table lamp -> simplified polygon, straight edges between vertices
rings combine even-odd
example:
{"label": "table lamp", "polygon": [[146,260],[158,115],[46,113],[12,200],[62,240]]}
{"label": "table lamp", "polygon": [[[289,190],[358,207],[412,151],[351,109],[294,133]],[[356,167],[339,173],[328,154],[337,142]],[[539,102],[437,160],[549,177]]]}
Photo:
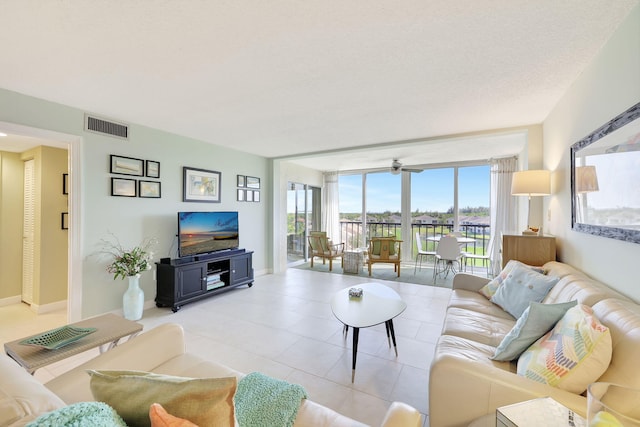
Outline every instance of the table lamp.
{"label": "table lamp", "polygon": [[546,170],[527,170],[515,172],[513,176],[511,194],[519,196],[528,196],[528,205],[527,228],[522,234],[536,234],[539,228],[533,231],[530,226],[530,213],[531,196],[543,196],[551,194],[550,191],[550,172]]}

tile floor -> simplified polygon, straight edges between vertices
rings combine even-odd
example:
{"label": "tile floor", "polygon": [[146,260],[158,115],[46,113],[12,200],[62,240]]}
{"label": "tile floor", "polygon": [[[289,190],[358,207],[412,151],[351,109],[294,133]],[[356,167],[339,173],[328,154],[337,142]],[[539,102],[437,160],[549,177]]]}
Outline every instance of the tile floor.
{"label": "tile floor", "polygon": [[[259,371],[304,386],[311,399],[367,424],[379,425],[391,401],[403,401],[417,408],[424,416],[424,425],[428,427],[428,372],[436,341],[441,329],[450,289],[399,282],[381,282],[398,291],[409,307],[394,321],[399,357],[388,345],[384,324],[361,330],[355,383],[351,384],[351,333],[345,341],[342,331],[342,325],[332,314],[329,302],[335,291],[372,280],[350,275],[329,274],[290,268],[284,273],[257,277],[252,288],[243,286],[205,300],[187,305],[175,314],[169,309],[149,308],[141,321],[147,330],[161,323],[174,322],[181,324],[186,331],[188,351],[213,359],[243,372]],[[24,303],[0,308],[0,341],[5,342],[66,324],[66,315],[63,311],[35,316]],[[38,370],[34,376],[43,382],[96,355],[95,350]]]}

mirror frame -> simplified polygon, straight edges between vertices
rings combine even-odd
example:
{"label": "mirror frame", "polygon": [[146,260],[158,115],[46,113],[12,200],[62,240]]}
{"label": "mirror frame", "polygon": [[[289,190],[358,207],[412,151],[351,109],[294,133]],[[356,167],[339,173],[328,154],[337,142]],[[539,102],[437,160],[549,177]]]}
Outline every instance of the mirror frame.
{"label": "mirror frame", "polygon": [[599,236],[621,240],[634,243],[640,243],[640,230],[626,229],[614,227],[580,223],[576,221],[576,197],[575,180],[576,152],[584,148],[639,118],[640,118],[640,102],[639,102],[597,129],[586,137],[575,143],[570,147],[571,175],[571,221],[573,230]]}

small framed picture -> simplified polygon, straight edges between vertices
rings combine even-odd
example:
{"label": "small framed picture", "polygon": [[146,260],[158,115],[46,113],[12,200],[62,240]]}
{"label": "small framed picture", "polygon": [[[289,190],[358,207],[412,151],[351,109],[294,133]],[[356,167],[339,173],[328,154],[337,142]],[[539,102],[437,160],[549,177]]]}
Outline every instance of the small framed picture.
{"label": "small framed picture", "polygon": [[128,179],[111,177],[111,196],[130,197],[136,197],[137,194],[136,189],[136,179]]}
{"label": "small framed picture", "polygon": [[67,173],[63,173],[62,186],[62,194],[64,195],[68,195],[69,190],[68,175]]}
{"label": "small framed picture", "polygon": [[183,202],[210,202],[217,203],[221,202],[221,172],[187,167],[183,167]]}
{"label": "small framed picture", "polygon": [[142,198],[161,198],[161,183],[156,181],[147,181],[139,180],[138,183],[138,196]]}
{"label": "small framed picture", "polygon": [[254,190],[253,193],[253,201],[256,202],[260,202],[260,191]]}
{"label": "small framed picture", "polygon": [[146,177],[153,178],[160,178],[160,163],[156,161],[146,160],[145,171]]}
{"label": "small framed picture", "polygon": [[256,189],[260,189],[260,178],[248,176],[246,176],[246,186],[247,188]]}
{"label": "small framed picture", "polygon": [[244,201],[245,199],[245,190],[241,189],[238,189],[237,192],[237,200],[240,201]]}
{"label": "small framed picture", "polygon": [[253,202],[253,191],[247,190],[245,196],[246,201],[249,202]]}
{"label": "small framed picture", "polygon": [[246,185],[245,180],[245,176],[243,175],[237,175],[237,187],[245,187]]}
{"label": "small framed picture", "polygon": [[114,155],[110,155],[110,173],[123,175],[144,176],[144,161],[141,159],[132,158]]}
{"label": "small framed picture", "polygon": [[69,226],[68,219],[68,212],[65,212],[61,213],[61,229],[64,230],[68,230]]}

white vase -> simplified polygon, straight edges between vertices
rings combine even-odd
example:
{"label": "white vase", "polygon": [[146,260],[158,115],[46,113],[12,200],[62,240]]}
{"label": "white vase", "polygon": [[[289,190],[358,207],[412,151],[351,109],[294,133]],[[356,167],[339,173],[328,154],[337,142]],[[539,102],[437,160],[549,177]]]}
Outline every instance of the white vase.
{"label": "white vase", "polygon": [[132,320],[138,320],[142,318],[144,303],[144,292],[139,286],[139,274],[132,276],[128,276],[129,284],[128,288],[123,295],[123,310],[125,319]]}

